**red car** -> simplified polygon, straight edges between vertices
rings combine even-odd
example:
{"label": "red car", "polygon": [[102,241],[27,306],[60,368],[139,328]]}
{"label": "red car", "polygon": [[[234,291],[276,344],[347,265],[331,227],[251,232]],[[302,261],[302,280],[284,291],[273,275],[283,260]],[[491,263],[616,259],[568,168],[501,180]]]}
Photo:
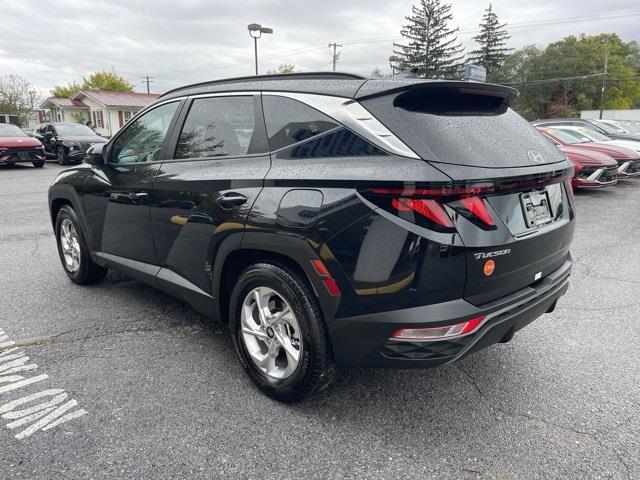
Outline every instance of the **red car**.
{"label": "red car", "polygon": [[613,158],[618,163],[617,178],[621,179],[640,176],[640,157],[638,153],[632,150],[625,148],[601,143],[586,141],[580,135],[570,131],[551,127],[536,127],[543,134],[557,145],[576,148],[593,153],[595,152],[607,155]]}
{"label": "red car", "polygon": [[0,126],[0,165],[12,165],[19,162],[28,162],[39,168],[43,166],[45,161],[45,155],[42,143],[37,139],[30,136],[25,133],[18,127],[12,124],[5,124],[3,122]]}
{"label": "red car", "polygon": [[559,148],[575,166],[575,171],[572,181],[573,188],[598,188],[615,185],[618,181],[618,162],[608,155],[599,152],[572,146],[558,145]]}

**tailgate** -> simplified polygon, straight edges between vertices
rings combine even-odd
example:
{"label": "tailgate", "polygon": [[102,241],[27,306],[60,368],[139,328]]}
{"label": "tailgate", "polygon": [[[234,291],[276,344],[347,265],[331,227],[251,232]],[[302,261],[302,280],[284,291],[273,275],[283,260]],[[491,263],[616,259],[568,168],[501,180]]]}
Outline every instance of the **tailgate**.
{"label": "tailgate", "polygon": [[563,182],[537,189],[485,197],[496,221],[496,230],[478,233],[478,229],[464,227],[458,229],[467,248],[467,279],[464,296],[472,304],[479,305],[507,295],[539,281],[562,266],[568,256],[574,228],[567,190]]}

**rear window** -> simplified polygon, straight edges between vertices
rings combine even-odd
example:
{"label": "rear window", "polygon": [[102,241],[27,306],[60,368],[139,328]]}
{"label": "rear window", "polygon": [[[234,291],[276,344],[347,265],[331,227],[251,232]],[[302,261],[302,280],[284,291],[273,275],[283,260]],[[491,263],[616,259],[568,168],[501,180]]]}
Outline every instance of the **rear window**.
{"label": "rear window", "polygon": [[526,120],[509,108],[504,98],[475,87],[465,91],[464,87],[451,89],[430,87],[426,88],[416,88],[403,92],[372,98],[362,101],[363,106],[368,110],[401,140],[421,157],[430,161],[462,165],[495,168],[527,166],[531,165],[528,154],[528,150],[536,150],[542,153],[548,163],[564,161],[560,152],[547,141]]}

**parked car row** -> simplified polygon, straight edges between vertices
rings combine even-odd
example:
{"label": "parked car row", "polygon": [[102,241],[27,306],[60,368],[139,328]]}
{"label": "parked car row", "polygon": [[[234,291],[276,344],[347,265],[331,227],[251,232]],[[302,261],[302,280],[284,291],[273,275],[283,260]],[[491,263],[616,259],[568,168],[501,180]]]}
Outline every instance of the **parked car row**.
{"label": "parked car row", "polygon": [[620,122],[597,120],[569,119],[547,119],[533,122],[537,129],[560,149],[575,166],[575,171],[572,183],[573,188],[600,188],[615,185],[619,179],[640,176],[640,133],[633,132],[633,121],[623,129]]}
{"label": "parked car row", "polygon": [[81,124],[68,122],[58,122],[40,124],[32,131],[22,129],[12,124],[0,124],[0,165],[12,165],[16,163],[31,163],[36,167],[42,167],[47,158],[55,158],[60,165],[64,165],[81,162],[88,148],[92,145],[99,143],[106,143],[107,139],[98,135],[88,127]]}

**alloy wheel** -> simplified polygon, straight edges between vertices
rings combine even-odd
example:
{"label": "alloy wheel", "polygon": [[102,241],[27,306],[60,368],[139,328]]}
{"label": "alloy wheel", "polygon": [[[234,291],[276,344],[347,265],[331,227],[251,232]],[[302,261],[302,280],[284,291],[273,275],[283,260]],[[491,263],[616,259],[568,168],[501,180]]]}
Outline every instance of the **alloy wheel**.
{"label": "alloy wheel", "polygon": [[79,240],[76,229],[73,223],[70,219],[66,218],[62,222],[60,228],[59,237],[65,265],[65,267],[69,272],[74,273],[80,269],[81,252]]}
{"label": "alloy wheel", "polygon": [[242,305],[241,318],[241,338],[251,360],[258,369],[271,378],[281,380],[288,378],[295,372],[301,357],[303,346],[299,323],[289,305],[283,297],[273,289],[266,287],[258,287],[248,293]]}

